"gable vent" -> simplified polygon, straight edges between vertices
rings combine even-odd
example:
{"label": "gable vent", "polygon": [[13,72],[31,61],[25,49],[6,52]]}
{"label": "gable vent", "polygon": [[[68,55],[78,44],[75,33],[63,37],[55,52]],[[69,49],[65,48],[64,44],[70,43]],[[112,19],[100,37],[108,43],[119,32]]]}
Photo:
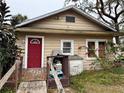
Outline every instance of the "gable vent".
{"label": "gable vent", "polygon": [[76,23],[75,22],[75,17],[73,16],[66,16],[66,22]]}

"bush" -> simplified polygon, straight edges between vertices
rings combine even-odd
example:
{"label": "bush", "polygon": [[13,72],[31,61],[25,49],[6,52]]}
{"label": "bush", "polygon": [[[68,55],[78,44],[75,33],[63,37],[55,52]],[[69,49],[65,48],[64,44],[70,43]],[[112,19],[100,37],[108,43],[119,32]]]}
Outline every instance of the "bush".
{"label": "bush", "polygon": [[102,58],[101,58],[97,56],[96,55],[96,60],[91,64],[94,66],[98,66],[95,64],[100,64],[101,68],[105,70],[112,70],[110,69],[114,68],[118,67],[116,68],[121,67],[122,67],[122,66],[124,62],[124,56],[121,52],[121,50],[122,46],[118,45],[115,44],[109,41],[106,45],[106,47],[105,56]]}

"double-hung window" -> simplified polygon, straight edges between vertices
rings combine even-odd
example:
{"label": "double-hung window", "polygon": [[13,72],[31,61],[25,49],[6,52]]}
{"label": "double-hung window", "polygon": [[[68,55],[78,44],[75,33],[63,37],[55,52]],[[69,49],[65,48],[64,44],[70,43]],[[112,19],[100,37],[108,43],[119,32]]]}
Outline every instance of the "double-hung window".
{"label": "double-hung window", "polygon": [[73,41],[74,40],[61,40],[61,49],[63,54],[66,55],[73,55],[74,53],[74,49],[72,48],[74,48],[73,44],[74,46]]}
{"label": "double-hung window", "polygon": [[87,42],[86,46],[87,44],[87,54],[88,58],[95,58],[96,56],[102,58],[106,57],[105,56],[105,52],[106,40],[102,39],[88,39]]}

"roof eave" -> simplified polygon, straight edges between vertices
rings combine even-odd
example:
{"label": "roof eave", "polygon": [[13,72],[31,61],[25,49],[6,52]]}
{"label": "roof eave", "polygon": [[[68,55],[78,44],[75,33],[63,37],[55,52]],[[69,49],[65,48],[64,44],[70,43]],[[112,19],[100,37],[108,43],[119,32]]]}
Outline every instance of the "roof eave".
{"label": "roof eave", "polygon": [[88,31],[84,30],[73,30],[69,29],[71,30],[67,29],[56,29],[44,28],[36,29],[38,28],[33,28],[21,27],[23,28],[18,28],[17,27],[16,32],[27,32],[31,33],[29,32],[34,33],[43,33],[58,34],[68,34],[83,35],[95,35],[100,36],[98,35],[112,36],[124,36],[124,33],[122,32],[109,32],[111,31],[103,32],[96,31],[86,30]]}

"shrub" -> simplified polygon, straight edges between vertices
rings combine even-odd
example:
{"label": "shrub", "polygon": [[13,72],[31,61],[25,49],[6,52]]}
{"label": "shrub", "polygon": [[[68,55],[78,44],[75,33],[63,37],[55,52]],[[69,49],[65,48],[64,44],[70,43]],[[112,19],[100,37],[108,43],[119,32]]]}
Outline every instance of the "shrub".
{"label": "shrub", "polygon": [[93,67],[94,65],[98,66],[95,64],[100,64],[101,68],[103,68],[105,70],[112,70],[110,69],[114,68],[118,67],[116,68],[121,67],[122,67],[124,61],[124,57],[122,53],[121,54],[121,50],[122,46],[118,45],[115,44],[109,41],[106,45],[105,57],[101,58],[100,59],[97,55],[96,58],[96,60],[92,63]]}

